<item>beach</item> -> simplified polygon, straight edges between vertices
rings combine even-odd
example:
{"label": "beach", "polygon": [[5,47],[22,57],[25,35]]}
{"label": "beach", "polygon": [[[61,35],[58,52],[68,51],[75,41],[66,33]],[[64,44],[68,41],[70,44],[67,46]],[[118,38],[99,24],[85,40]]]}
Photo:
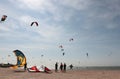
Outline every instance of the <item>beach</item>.
{"label": "beach", "polygon": [[31,73],[27,71],[26,72],[20,71],[16,71],[9,68],[0,68],[0,79],[120,79],[120,70],[68,70],[65,72],[59,72],[61,71],[56,72],[52,71],[54,72],[50,74],[46,73],[42,73],[38,72]]}

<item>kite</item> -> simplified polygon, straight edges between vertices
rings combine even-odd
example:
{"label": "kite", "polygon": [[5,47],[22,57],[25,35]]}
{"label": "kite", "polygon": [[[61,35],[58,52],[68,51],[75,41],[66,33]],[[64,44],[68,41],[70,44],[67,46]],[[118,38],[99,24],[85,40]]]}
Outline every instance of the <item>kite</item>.
{"label": "kite", "polygon": [[69,41],[73,41],[75,39],[72,38],[70,39],[69,40]]}
{"label": "kite", "polygon": [[44,55],[41,55],[42,58]]}
{"label": "kite", "polygon": [[63,53],[63,57],[65,55],[64,51]]}
{"label": "kite", "polygon": [[42,67],[38,69],[37,66],[34,66],[30,68],[27,68],[28,72],[43,72],[48,73],[52,73],[52,71],[48,68],[46,66],[42,66]]}
{"label": "kite", "polygon": [[86,53],[87,58],[88,57],[88,53]]}
{"label": "kite", "polygon": [[40,72],[40,71],[36,66],[32,66],[34,67],[28,68],[29,73],[30,72]]}
{"label": "kite", "polygon": [[64,49],[61,49],[61,51],[64,51]]}
{"label": "kite", "polygon": [[7,56],[10,57],[10,55]]}
{"label": "kite", "polygon": [[13,51],[17,58],[17,62],[16,65],[15,65],[10,68],[17,69],[19,67],[24,67],[26,63],[26,58],[24,54],[19,50],[15,50]]}
{"label": "kite", "polygon": [[60,44],[59,48],[63,48],[62,44],[61,46]]}
{"label": "kite", "polygon": [[7,17],[6,15],[3,15],[1,19],[1,21],[5,21]]}
{"label": "kite", "polygon": [[35,25],[38,26],[38,22],[33,22],[32,21],[31,26],[33,26],[33,24],[37,24]]}

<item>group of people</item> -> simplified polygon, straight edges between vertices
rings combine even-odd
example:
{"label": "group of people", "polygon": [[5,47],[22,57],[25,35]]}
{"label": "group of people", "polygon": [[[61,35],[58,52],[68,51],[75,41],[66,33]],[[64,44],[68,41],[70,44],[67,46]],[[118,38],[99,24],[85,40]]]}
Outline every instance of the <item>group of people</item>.
{"label": "group of people", "polygon": [[[62,72],[66,72],[66,67],[67,67],[66,63],[63,64],[62,62],[59,67],[60,71]],[[58,70],[58,63],[56,61],[55,68],[55,72],[59,71]]]}
{"label": "group of people", "polygon": [[[66,63],[62,64],[64,63],[60,63],[59,67],[58,64],[58,62],[56,62],[55,65],[55,72],[58,72],[59,68],[61,72],[66,72],[67,67]],[[24,66],[24,70],[26,71],[27,67],[27,62]],[[72,63],[70,66],[69,64],[70,69],[74,68],[73,67]]]}

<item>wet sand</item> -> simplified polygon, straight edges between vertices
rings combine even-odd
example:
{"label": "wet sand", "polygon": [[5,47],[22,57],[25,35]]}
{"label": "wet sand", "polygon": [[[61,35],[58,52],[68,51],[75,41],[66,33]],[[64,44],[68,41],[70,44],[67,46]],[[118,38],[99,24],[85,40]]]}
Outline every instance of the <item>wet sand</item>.
{"label": "wet sand", "polygon": [[62,72],[58,71],[57,73],[53,71],[54,72],[50,74],[46,73],[41,73],[39,72],[35,73],[31,73],[26,71],[26,72],[19,71],[15,71],[11,69],[7,68],[0,68],[0,79],[120,79],[120,70],[67,70],[66,72]]}

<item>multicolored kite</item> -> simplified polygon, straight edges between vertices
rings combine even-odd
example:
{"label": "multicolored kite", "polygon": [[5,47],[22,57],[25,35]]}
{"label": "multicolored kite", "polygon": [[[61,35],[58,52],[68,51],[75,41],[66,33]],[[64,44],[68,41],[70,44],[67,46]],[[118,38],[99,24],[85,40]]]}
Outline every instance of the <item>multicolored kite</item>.
{"label": "multicolored kite", "polygon": [[19,50],[15,50],[13,51],[17,58],[17,62],[16,65],[15,65],[10,68],[17,69],[19,67],[24,67],[26,63],[26,58],[24,54]]}

